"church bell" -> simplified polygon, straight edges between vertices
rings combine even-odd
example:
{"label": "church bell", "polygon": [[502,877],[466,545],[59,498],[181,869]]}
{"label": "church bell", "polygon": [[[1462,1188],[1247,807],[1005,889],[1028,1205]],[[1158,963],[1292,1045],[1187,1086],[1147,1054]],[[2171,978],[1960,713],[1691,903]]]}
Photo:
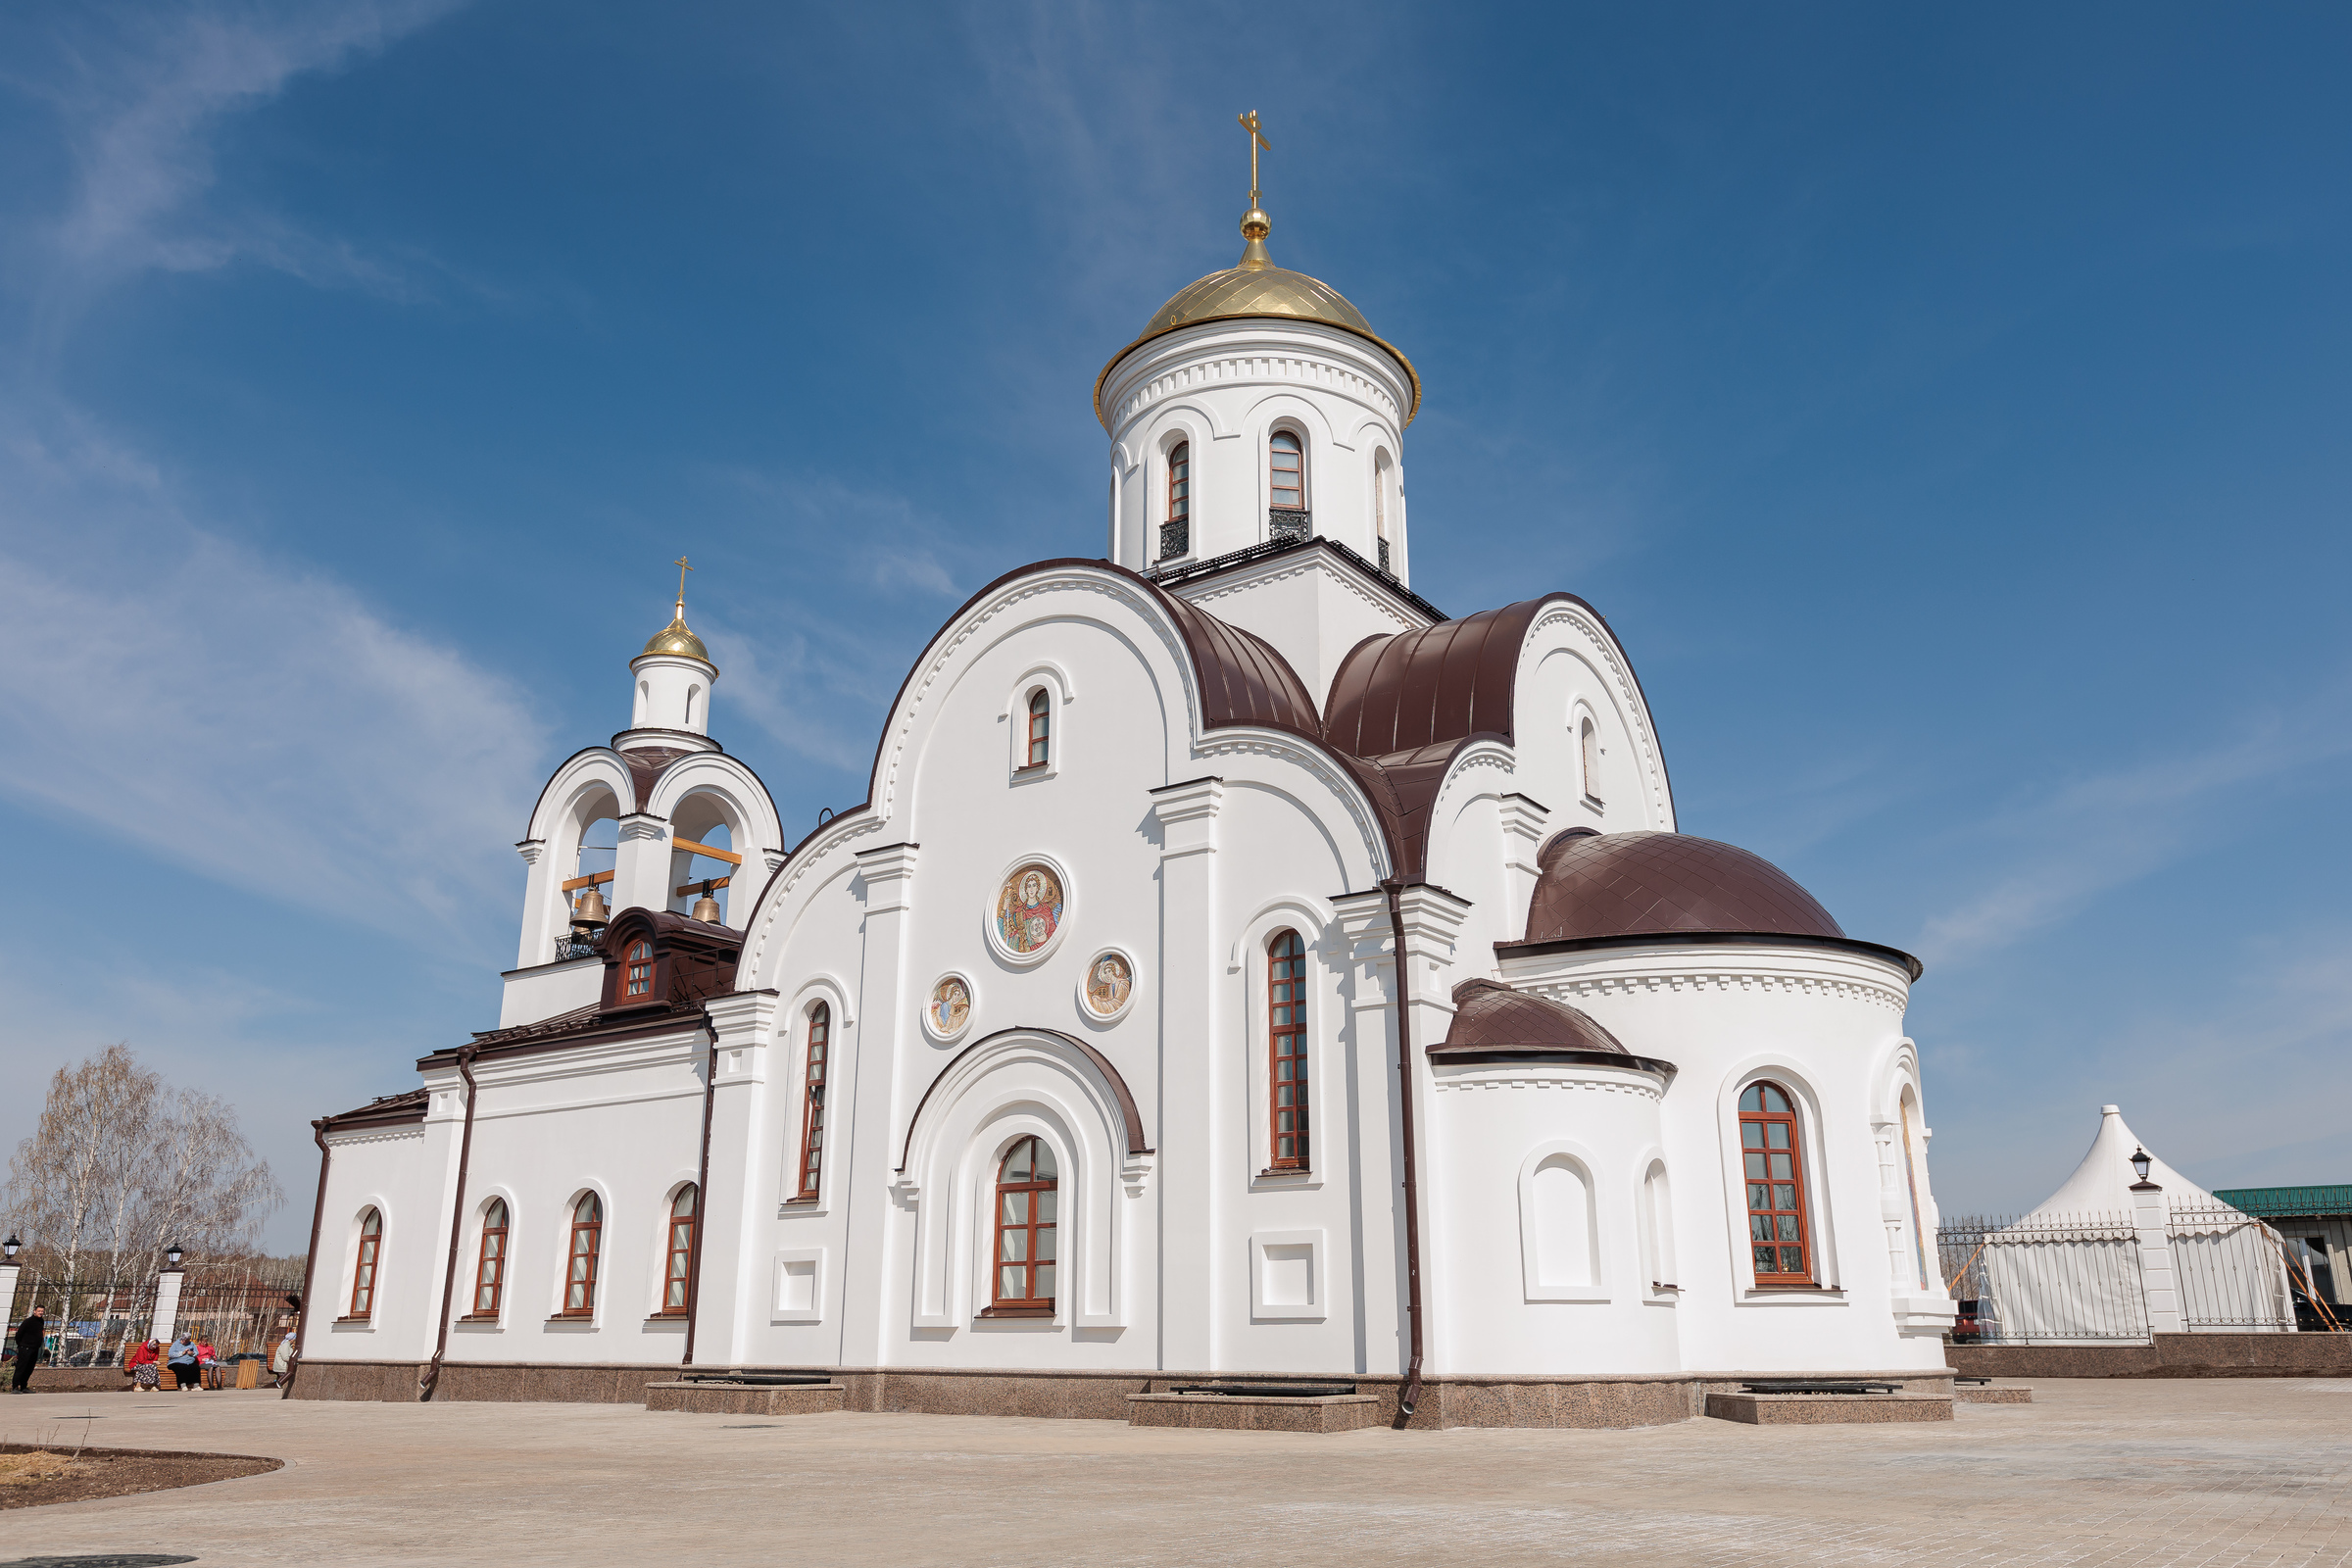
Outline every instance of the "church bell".
{"label": "church bell", "polygon": [[592,883],[580,897],[571,914],[570,923],[573,927],[591,930],[600,929],[609,923],[608,907],[599,888]]}
{"label": "church bell", "polygon": [[692,907],[691,917],[699,921],[715,924],[721,922],[720,906],[713,897],[711,883],[707,880],[702,884],[702,896]]}

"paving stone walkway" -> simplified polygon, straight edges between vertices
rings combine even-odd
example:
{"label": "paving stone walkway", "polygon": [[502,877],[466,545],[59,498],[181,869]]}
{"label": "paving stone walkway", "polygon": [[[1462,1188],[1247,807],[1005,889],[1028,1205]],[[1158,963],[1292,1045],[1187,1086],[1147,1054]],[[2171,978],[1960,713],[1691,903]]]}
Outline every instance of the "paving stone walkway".
{"label": "paving stone walkway", "polygon": [[544,1564],[1041,1565],[1305,1564],[1986,1565],[2261,1568],[2352,1562],[2352,1380],[2038,1381],[2034,1405],[1961,1405],[1952,1424],[1764,1428],[1704,1420],[1637,1432],[1495,1431],[1318,1436],[1137,1429],[1102,1422],[844,1413],[784,1418],[654,1414],[630,1405],[283,1403],[265,1394],[0,1397],[0,1440],[71,1443],[87,1422],[92,1444],[262,1453],[289,1460],[277,1473],[175,1492],[0,1513],[0,1564],[44,1553],[186,1552],[205,1565]]}

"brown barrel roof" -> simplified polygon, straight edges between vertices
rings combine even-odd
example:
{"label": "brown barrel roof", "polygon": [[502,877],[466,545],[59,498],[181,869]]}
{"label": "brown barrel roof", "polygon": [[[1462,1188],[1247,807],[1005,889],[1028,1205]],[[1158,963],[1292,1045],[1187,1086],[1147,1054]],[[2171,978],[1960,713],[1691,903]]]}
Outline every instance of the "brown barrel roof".
{"label": "brown barrel roof", "polygon": [[1599,834],[1583,831],[1556,838],[1539,856],[1540,876],[1531,901],[1524,941],[1531,943],[1667,933],[1771,934],[1844,940],[1844,932],[1822,905],[1790,877],[1760,857],[1732,845],[1689,835],[1657,832]]}
{"label": "brown barrel roof", "polygon": [[1456,1009],[1444,1041],[1428,1049],[1432,1056],[1487,1050],[1595,1052],[1620,1055],[1630,1054],[1608,1030],[1581,1010],[1488,979],[1471,979],[1456,986],[1451,993]]}

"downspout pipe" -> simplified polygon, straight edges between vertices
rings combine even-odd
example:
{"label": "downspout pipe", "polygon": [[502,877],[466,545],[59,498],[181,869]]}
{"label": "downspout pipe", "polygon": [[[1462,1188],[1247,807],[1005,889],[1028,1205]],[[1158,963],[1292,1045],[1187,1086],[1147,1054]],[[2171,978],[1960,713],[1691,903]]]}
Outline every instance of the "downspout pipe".
{"label": "downspout pipe", "polygon": [[281,1400],[290,1396],[316,1309],[315,1281],[331,1152],[323,1133],[325,1120],[319,1119],[312,1122],[315,1140],[320,1155],[319,1177],[301,1299],[300,1324],[296,1347],[279,1389]]}
{"label": "downspout pipe", "polygon": [[466,1088],[466,1102],[456,1179],[442,1303],[435,1351],[419,1377],[419,1402],[430,1401],[436,1390],[455,1308],[454,1286],[462,1238],[471,1139],[478,1092],[470,1067],[479,1048],[469,1045],[459,1050],[457,1066]]}
{"label": "downspout pipe", "polygon": [[700,1268],[709,1203],[708,1179],[719,1047],[717,1030],[712,1028],[696,1192],[696,1216],[690,1249],[686,1334],[680,1366],[693,1365],[699,1310]]}
{"label": "downspout pipe", "polygon": [[1400,911],[1401,884],[1391,878],[1380,883],[1386,896],[1396,960],[1399,1080],[1409,1357],[1406,1382],[1399,1396],[1396,1429],[1403,1429],[1412,1418],[1421,1389],[1424,1347],[1412,1056],[1410,969]]}

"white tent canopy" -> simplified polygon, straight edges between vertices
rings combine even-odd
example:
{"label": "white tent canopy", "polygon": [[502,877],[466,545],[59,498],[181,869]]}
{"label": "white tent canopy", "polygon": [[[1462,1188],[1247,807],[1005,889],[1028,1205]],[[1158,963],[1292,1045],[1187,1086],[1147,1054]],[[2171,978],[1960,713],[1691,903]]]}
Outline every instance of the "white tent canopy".
{"label": "white tent canopy", "polygon": [[[2136,1192],[2132,1156],[2145,1146],[2125,1124],[2118,1105],[2102,1105],[2100,1126],[2082,1160],[2061,1188],[2023,1219],[1986,1235],[1981,1253],[1980,1320],[1987,1337],[2014,1344],[2148,1340],[2152,1327],[2196,1332],[2279,1332],[2295,1327],[2282,1250],[2268,1226],[2230,1207],[2149,1152],[2149,1180],[2162,1189],[2158,1196]],[[2149,1196],[2161,1197],[2167,1252],[2155,1257],[2144,1251],[2135,1209]]]}

